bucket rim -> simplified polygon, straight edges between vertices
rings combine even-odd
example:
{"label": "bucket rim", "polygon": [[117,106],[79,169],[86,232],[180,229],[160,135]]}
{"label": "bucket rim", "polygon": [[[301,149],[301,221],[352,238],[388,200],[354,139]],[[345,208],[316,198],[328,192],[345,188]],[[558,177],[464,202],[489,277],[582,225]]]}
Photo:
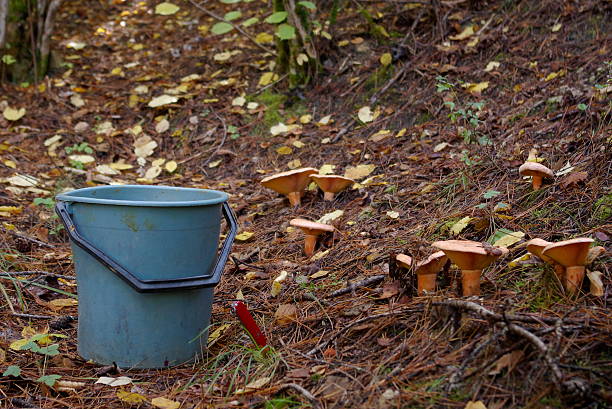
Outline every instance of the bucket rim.
{"label": "bucket rim", "polygon": [[[230,196],[226,193],[221,191],[209,189],[190,188],[170,186],[148,185],[111,185],[109,186],[98,186],[79,189],[57,195],[56,200],[68,202],[109,205],[147,207],[190,207],[212,205],[219,204],[227,201]],[[89,194],[94,191],[113,190],[113,189],[140,190],[146,190],[155,189],[169,191],[173,190],[182,192],[189,191],[197,193],[212,193],[217,196],[209,199],[178,201],[157,201],[109,199],[80,196],[82,194]]]}

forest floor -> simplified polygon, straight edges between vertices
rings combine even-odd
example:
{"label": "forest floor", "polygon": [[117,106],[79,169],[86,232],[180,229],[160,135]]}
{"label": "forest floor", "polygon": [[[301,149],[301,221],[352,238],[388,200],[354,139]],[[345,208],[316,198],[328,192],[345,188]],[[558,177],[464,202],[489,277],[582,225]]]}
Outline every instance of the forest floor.
{"label": "forest floor", "polygon": [[[146,407],[177,408],[315,408],[603,408],[612,406],[612,329],[609,306],[611,276],[612,196],[610,185],[612,162],[612,4],[608,1],[353,1],[342,8],[337,22],[315,41],[322,64],[321,72],[305,89],[288,91],[284,79],[272,76],[274,57],[261,48],[273,49],[272,25],[262,22],[271,8],[264,2],[206,2],[201,5],[218,16],[240,9],[238,23],[256,15],[261,21],[245,28],[252,39],[234,31],[217,36],[210,31],[216,21],[190,1],[175,1],[181,10],[169,15],[155,14],[156,1],[63,1],[54,38],[54,68],[39,84],[0,85],[0,226],[0,406],[9,408]],[[163,369],[104,368],[77,355],[77,288],[67,235],[52,210],[56,193],[109,183],[169,185],[224,190],[239,221],[239,233],[215,296],[207,352],[199,362]],[[456,266],[440,273],[437,292],[423,297],[415,293],[415,272],[398,267],[394,255],[404,253],[419,261],[435,251],[431,242],[455,238],[507,245],[510,251],[483,272],[480,297],[462,298]],[[550,265],[526,254],[525,241],[535,238],[557,241],[586,236],[608,250],[587,268],[592,277],[602,272],[603,295],[594,295],[594,284],[586,276],[578,295],[565,293]],[[264,177],[299,167],[315,167],[320,173],[350,174],[358,183],[326,202],[318,189],[307,190],[298,208],[259,183]],[[322,238],[313,258],[303,256],[303,233],[288,224],[293,217],[319,220],[325,214],[336,231]],[[242,298],[270,344],[259,350],[235,316],[231,304]],[[556,174],[536,192],[517,170],[528,158],[540,160]],[[284,271],[288,274],[276,296],[272,294],[273,282]],[[370,23],[356,6],[370,10]]]}

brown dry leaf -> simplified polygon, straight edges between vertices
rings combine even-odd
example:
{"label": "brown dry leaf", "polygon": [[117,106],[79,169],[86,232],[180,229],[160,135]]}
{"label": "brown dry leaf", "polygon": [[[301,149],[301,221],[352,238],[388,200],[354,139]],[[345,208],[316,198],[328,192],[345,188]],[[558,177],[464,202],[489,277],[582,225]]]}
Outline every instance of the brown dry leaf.
{"label": "brown dry leaf", "polygon": [[297,368],[291,370],[287,372],[286,376],[290,378],[307,378],[311,375],[309,369],[305,368]]}
{"label": "brown dry leaf", "polygon": [[329,359],[334,358],[337,354],[335,349],[331,347],[329,347],[325,351],[324,350],[322,354],[324,358]]}
{"label": "brown dry leaf", "polygon": [[470,37],[475,33],[473,25],[470,25],[465,28],[464,28],[462,32],[454,36],[449,36],[449,40],[460,41],[466,39]]}
{"label": "brown dry leaf", "polygon": [[276,323],[282,326],[290,324],[296,320],[298,311],[296,306],[292,304],[282,304],[278,306],[278,307],[274,315]]}
{"label": "brown dry leaf", "polygon": [[390,298],[398,294],[399,294],[400,289],[400,285],[399,281],[391,281],[393,282],[387,283],[383,286],[383,292],[380,298],[385,299]]}
{"label": "brown dry leaf", "polygon": [[253,390],[260,389],[270,382],[271,378],[269,377],[263,377],[251,382],[245,386],[245,389],[249,390]]}
{"label": "brown dry leaf", "polygon": [[375,165],[371,164],[363,164],[353,167],[348,167],[345,171],[344,176],[351,179],[356,180],[362,179],[372,173],[376,167]]}
{"label": "brown dry leaf", "polygon": [[504,355],[497,360],[495,364],[495,368],[489,372],[489,375],[497,375],[501,373],[503,369],[507,368],[510,373],[519,361],[520,362],[524,355],[523,351],[520,350],[516,350]]}
{"label": "brown dry leaf", "polygon": [[569,174],[560,182],[563,189],[564,188],[565,189],[573,185],[576,185],[581,182],[585,181],[588,177],[588,173],[583,171],[579,171],[581,172],[572,172]]}
{"label": "brown dry leaf", "polygon": [[153,399],[152,398],[151,403],[152,405],[158,408],[165,409],[177,409],[181,406],[180,402],[175,401],[168,399],[164,397],[157,397]]}
{"label": "brown dry leaf", "polygon": [[585,265],[589,265],[593,263],[596,259],[607,252],[605,248],[602,246],[596,246],[589,249],[586,260]]}
{"label": "brown dry leaf", "polygon": [[389,338],[385,336],[380,336],[382,337],[377,338],[377,344],[384,347],[387,346],[391,345],[393,343],[393,339]]}
{"label": "brown dry leaf", "polygon": [[586,273],[590,283],[590,293],[591,295],[600,297],[604,295],[604,286],[601,278],[603,274],[599,271],[590,271]]}
{"label": "brown dry leaf", "polygon": [[6,360],[6,351],[5,353],[4,349],[0,348],[0,364],[4,363]]}

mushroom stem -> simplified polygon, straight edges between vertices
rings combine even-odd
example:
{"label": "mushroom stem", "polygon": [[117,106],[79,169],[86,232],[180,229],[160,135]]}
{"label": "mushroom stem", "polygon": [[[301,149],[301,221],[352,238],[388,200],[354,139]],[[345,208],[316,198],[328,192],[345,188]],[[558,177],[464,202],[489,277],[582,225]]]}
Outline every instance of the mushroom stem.
{"label": "mushroom stem", "polygon": [[564,288],[566,285],[566,270],[564,266],[555,262],[553,262],[553,266],[554,268],[555,274],[559,281],[562,285]]}
{"label": "mushroom stem", "polygon": [[294,206],[299,206],[301,203],[301,192],[292,192],[288,194],[287,193],[287,198],[288,198],[291,205]]}
{"label": "mushroom stem", "polygon": [[431,293],[435,291],[436,279],[437,274],[417,274],[418,294],[420,295],[424,295],[427,293]]}
{"label": "mushroom stem", "polygon": [[543,177],[534,175],[533,177],[532,175],[532,186],[534,191],[536,191],[540,189],[542,185],[543,179]]}
{"label": "mushroom stem", "polygon": [[585,266],[570,266],[565,268],[566,278],[566,288],[569,294],[572,294],[576,292],[580,289],[585,273]]}
{"label": "mushroom stem", "polygon": [[317,242],[317,235],[306,235],[305,238],[304,247],[304,251],[307,256],[310,257],[314,254],[315,247]]}
{"label": "mushroom stem", "polygon": [[462,290],[463,296],[480,295],[480,278],[482,270],[462,270]]}
{"label": "mushroom stem", "polygon": [[333,201],[335,194],[332,192],[324,192],[324,200],[327,201]]}

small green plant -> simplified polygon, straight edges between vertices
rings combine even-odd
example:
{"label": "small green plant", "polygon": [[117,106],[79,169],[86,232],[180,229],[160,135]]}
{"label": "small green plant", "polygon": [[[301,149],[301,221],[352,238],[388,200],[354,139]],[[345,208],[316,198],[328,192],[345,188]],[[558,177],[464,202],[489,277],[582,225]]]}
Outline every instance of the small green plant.
{"label": "small green plant", "polygon": [[50,387],[54,386],[57,380],[61,378],[61,375],[45,375],[40,377],[35,381],[39,383],[43,383],[46,385]]}
{"label": "small green plant", "polygon": [[475,159],[473,159],[469,157],[469,153],[467,150],[463,150],[461,153],[461,157],[460,159],[465,165],[469,166],[473,166],[479,163],[479,161]]}
{"label": "small green plant", "polygon": [[79,153],[92,154],[94,152],[87,142],[83,142],[79,144],[73,144],[75,145],[69,147],[65,147],[65,150],[67,154]]}
{"label": "small green plant", "polygon": [[229,134],[230,139],[235,140],[239,138],[241,136],[237,127],[233,125],[228,125],[227,129],[227,133]]}
{"label": "small green plant", "polygon": [[[57,235],[61,231],[64,229],[64,225],[60,223],[57,214],[53,213],[48,220],[49,224],[49,234],[53,235]],[[32,203],[36,206],[42,206],[52,211],[55,205],[55,201],[51,198],[35,198]]]}
{"label": "small green plant", "polygon": [[17,61],[16,60],[13,56],[9,54],[6,54],[2,56],[1,60],[4,64],[9,65],[13,64]]}
{"label": "small green plant", "polygon": [[19,377],[21,374],[21,369],[19,366],[15,365],[10,365],[12,366],[8,366],[6,370],[4,371],[2,375],[3,377],[6,376]]}
{"label": "small green plant", "polygon": [[84,165],[81,161],[75,160],[70,159],[69,162],[70,166],[76,169],[84,170]]}
{"label": "small green plant", "polygon": [[66,336],[61,334],[36,334],[27,339],[20,340],[19,350],[29,350],[36,353],[47,356],[55,356],[59,354],[59,344],[52,344],[45,346],[41,346],[40,344],[49,342],[53,338],[66,338]]}

